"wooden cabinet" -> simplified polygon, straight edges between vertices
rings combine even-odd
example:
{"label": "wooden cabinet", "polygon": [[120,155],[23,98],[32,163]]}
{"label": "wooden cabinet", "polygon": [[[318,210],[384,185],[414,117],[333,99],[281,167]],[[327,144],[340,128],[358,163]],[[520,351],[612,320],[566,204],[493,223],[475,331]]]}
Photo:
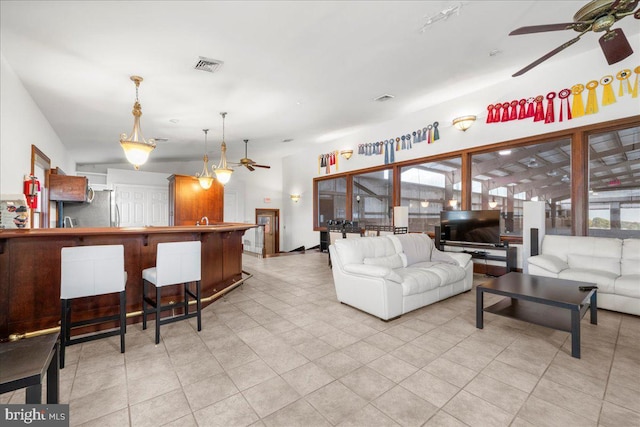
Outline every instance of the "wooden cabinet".
{"label": "wooden cabinet", "polygon": [[71,176],[55,174],[49,174],[49,199],[53,201],[72,202],[83,202],[87,200],[88,180],[85,176]]}
{"label": "wooden cabinet", "polygon": [[169,178],[169,225],[173,226],[188,225],[193,226],[205,216],[208,218],[210,224],[223,222],[224,202],[224,186],[214,179],[213,185],[208,190],[204,190],[199,184],[198,180],[194,176],[173,175]]}

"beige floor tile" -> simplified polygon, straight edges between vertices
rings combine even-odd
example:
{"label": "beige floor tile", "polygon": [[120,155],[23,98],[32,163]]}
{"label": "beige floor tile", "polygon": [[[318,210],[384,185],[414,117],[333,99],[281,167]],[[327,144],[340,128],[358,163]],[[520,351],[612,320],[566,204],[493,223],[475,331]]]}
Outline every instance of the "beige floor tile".
{"label": "beige floor tile", "polygon": [[443,356],[433,361],[424,367],[423,370],[458,387],[462,388],[479,373],[447,359]]}
{"label": "beige floor tile", "polygon": [[422,368],[432,361],[436,359],[438,355],[425,349],[409,343],[390,352],[391,355],[405,361],[418,368]]}
{"label": "beige floor tile", "polygon": [[279,334],[278,335],[284,342],[291,346],[294,346],[302,343],[311,341],[316,339],[313,335],[303,329],[298,327]]}
{"label": "beige floor tile", "polygon": [[[127,390],[124,385],[104,389],[70,400],[69,405],[69,410],[70,424],[77,425],[85,423],[89,421],[117,411],[127,407],[128,401]],[[18,402],[9,402],[12,403],[25,403],[24,397]],[[100,405],[95,404],[100,401]],[[17,392],[14,396],[18,395]]]}
{"label": "beige floor tile", "polygon": [[473,351],[460,346],[461,345],[457,345],[442,354],[442,358],[449,360],[457,364],[478,372],[485,368],[493,359],[488,357],[486,357]]}
{"label": "beige floor tile", "polygon": [[280,377],[276,377],[259,384],[249,389],[242,392],[246,400],[261,418],[263,418],[299,399],[300,395],[284,380]]}
{"label": "beige floor tile", "polygon": [[305,357],[310,360],[314,360],[326,355],[336,350],[336,348],[320,340],[312,340],[294,346],[294,349]]}
{"label": "beige floor tile", "polygon": [[604,401],[599,421],[599,424],[604,427],[636,426],[640,425],[640,413],[638,412],[632,411],[609,402]]}
{"label": "beige floor tile", "polygon": [[493,379],[483,374],[479,374],[463,389],[466,391],[489,402],[510,414],[516,414],[527,398],[528,394],[514,387]]}
{"label": "beige floor tile", "polygon": [[129,404],[132,405],[167,393],[173,390],[181,389],[181,385],[177,376],[173,370],[168,371],[158,371],[146,376],[132,380],[128,378],[127,387],[129,395]]}
{"label": "beige floor tile", "polygon": [[374,346],[370,344],[363,341],[359,341],[342,349],[342,352],[348,355],[363,364],[366,364],[380,357],[385,354],[385,352]]}
{"label": "beige floor tile", "polygon": [[184,386],[183,391],[188,401],[192,411],[199,410],[233,395],[239,393],[239,390],[227,375],[226,373],[222,373],[199,380],[200,381]]}
{"label": "beige floor tile", "polygon": [[529,394],[535,387],[539,380],[538,376],[522,370],[494,359],[481,373],[523,391]]}
{"label": "beige floor tile", "polygon": [[343,421],[365,406],[367,402],[341,383],[335,381],[307,396],[306,400],[331,423],[335,425]]}
{"label": "beige floor tile", "polygon": [[609,379],[610,384],[620,385],[640,393],[640,363],[621,358],[615,358],[610,372]]}
{"label": "beige floor tile", "polygon": [[69,398],[74,400],[103,389],[115,387],[117,386],[122,387],[126,386],[125,368],[123,364],[118,366],[112,367],[100,370],[91,375],[76,376],[72,386],[71,393]]}
{"label": "beige floor tile", "polygon": [[543,378],[537,385],[532,394],[538,398],[554,404],[563,408],[590,419],[597,421],[600,412],[601,404],[601,400],[583,393],[578,390],[559,384],[545,378]]}
{"label": "beige floor tile", "polygon": [[408,390],[439,408],[446,404],[460,389],[460,388],[440,379],[425,371],[421,370],[412,375],[399,384]]}
{"label": "beige floor tile", "polygon": [[522,370],[539,377],[543,375],[548,366],[548,362],[539,359],[529,354],[520,352],[507,348],[494,359],[507,364],[515,368]]}
{"label": "beige floor tile", "polygon": [[302,396],[306,395],[334,381],[334,378],[321,368],[312,362],[311,362],[283,374],[282,378],[286,381]]}
{"label": "beige floor tile", "polygon": [[354,371],[342,377],[339,381],[364,399],[370,401],[376,398],[397,384],[386,378],[374,370],[366,366],[362,366]]}
{"label": "beige floor tile", "polygon": [[512,420],[513,416],[500,408],[478,397],[463,390],[451,399],[442,409],[451,415],[471,426],[484,427],[489,427],[508,426]]}
{"label": "beige floor tile", "polygon": [[399,427],[399,424],[392,420],[379,410],[370,404],[366,406],[338,425],[340,427],[359,427],[366,426],[389,427]]}
{"label": "beige floor tile", "polygon": [[265,425],[269,427],[297,426],[314,427],[329,427],[332,425],[307,402],[303,398],[270,415],[263,419]]}
{"label": "beige floor tile", "polygon": [[439,410],[434,416],[430,418],[428,422],[423,427],[463,427],[468,426],[459,420],[442,410]]}
{"label": "beige floor tile", "polygon": [[213,357],[208,357],[201,360],[185,365],[179,365],[175,366],[176,373],[183,387],[185,386],[199,381],[203,378],[223,372],[223,369],[217,360]]}
{"label": "beige floor tile", "polygon": [[228,398],[197,411],[193,414],[199,426],[223,427],[236,426],[248,426],[260,420],[258,416],[241,394],[239,393]]}
{"label": "beige floor tile", "polygon": [[337,379],[351,372],[361,366],[361,363],[345,354],[340,351],[336,351],[320,358],[314,361],[316,364],[325,370],[328,374]]}
{"label": "beige floor tile", "polygon": [[379,332],[375,334],[367,337],[363,341],[375,346],[385,352],[390,352],[406,344],[404,341],[398,338],[392,336],[383,332]]}
{"label": "beige floor tile", "polygon": [[392,381],[396,383],[400,382],[417,371],[418,368],[390,354],[387,354],[369,363],[368,366]]}
{"label": "beige floor tile", "polygon": [[601,399],[603,398],[607,382],[604,380],[593,377],[577,371],[560,366],[554,363],[552,363],[542,378],[548,379],[555,382],[575,389],[594,397]]}
{"label": "beige floor tile", "polygon": [[636,412],[640,412],[640,392],[631,389],[617,384],[609,384],[605,394],[605,401],[610,402]]}
{"label": "beige floor tile", "polygon": [[259,359],[255,352],[249,346],[244,343],[227,348],[215,350],[212,351],[218,361],[225,370],[229,370],[257,360]]}
{"label": "beige floor tile", "polygon": [[400,386],[396,386],[372,402],[372,405],[384,413],[390,418],[403,426],[420,426],[434,414],[438,409],[433,405]]}
{"label": "beige floor tile", "polygon": [[238,389],[242,391],[261,383],[269,379],[277,376],[276,372],[271,369],[266,363],[261,360],[257,360],[229,370],[226,372]]}
{"label": "beige floor tile", "polygon": [[583,417],[546,401],[540,399],[534,396],[530,396],[522,407],[517,416],[537,426],[544,427],[555,427],[559,426],[568,427],[579,427],[596,426],[596,422],[587,418]]}
{"label": "beige floor tile", "polygon": [[442,335],[435,336],[431,335],[433,331],[429,332],[429,333],[422,335],[415,339],[409,342],[414,345],[437,355],[441,355],[456,345],[460,341],[453,342],[441,339]]}
{"label": "beige floor tile", "polygon": [[343,331],[339,330],[338,331],[321,336],[320,339],[329,344],[337,348],[343,348],[348,346],[360,340],[358,338]]}
{"label": "beige floor tile", "polygon": [[82,424],[82,427],[108,427],[115,426],[122,427],[130,425],[129,412],[128,406],[127,407],[93,420],[89,421],[86,423]]}
{"label": "beige floor tile", "polygon": [[191,413],[191,409],[182,390],[178,389],[131,406],[130,410],[132,426],[148,426],[152,427],[157,425],[160,420],[166,423],[179,419]]}

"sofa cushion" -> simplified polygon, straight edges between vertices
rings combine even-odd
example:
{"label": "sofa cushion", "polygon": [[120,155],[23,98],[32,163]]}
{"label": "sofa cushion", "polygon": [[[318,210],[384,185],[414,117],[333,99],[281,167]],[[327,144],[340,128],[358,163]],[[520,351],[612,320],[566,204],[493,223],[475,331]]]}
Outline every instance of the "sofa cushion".
{"label": "sofa cushion", "polygon": [[368,258],[385,257],[397,253],[394,245],[387,237],[369,237],[368,238],[346,239],[340,239],[333,243],[337,253],[341,260],[342,264],[362,264],[365,257]]}
{"label": "sofa cushion", "polygon": [[599,256],[582,255],[569,253],[568,256],[568,262],[569,268],[586,269],[594,269],[611,273],[617,276],[620,275],[620,258],[611,258],[607,256],[607,253],[604,253]]}
{"label": "sofa cushion", "polygon": [[620,295],[636,298],[640,298],[640,274],[630,274],[621,276],[616,279],[614,284],[615,294]]}
{"label": "sofa cushion", "polygon": [[557,274],[566,269],[570,267],[568,264],[557,256],[553,255],[543,254],[545,255],[539,255],[528,258],[528,263],[553,273]]}
{"label": "sofa cushion", "polygon": [[598,292],[610,293],[610,294],[614,293],[614,284],[618,275],[605,271],[593,269],[584,269],[570,268],[559,273],[559,278],[569,280],[594,283],[598,286]]}
{"label": "sofa cushion", "polygon": [[427,268],[431,272],[435,273],[441,279],[441,285],[448,285],[464,279],[466,275],[466,270],[460,266],[437,262],[423,262],[412,265],[412,267],[419,268]]}
{"label": "sofa cushion", "polygon": [[395,270],[402,278],[402,284],[403,296],[413,295],[426,292],[438,288],[441,284],[441,279],[434,271],[417,268],[407,267]]}
{"label": "sofa cushion", "polygon": [[615,238],[580,236],[545,235],[542,242],[542,249],[541,253],[545,255],[554,255],[567,263],[568,254],[583,255],[598,257],[606,256],[607,257],[620,259],[622,254],[622,240]]}
{"label": "sofa cushion", "polygon": [[621,265],[621,273],[623,276],[630,275],[640,275],[640,239],[626,239],[623,241]]}
{"label": "sofa cushion", "polygon": [[430,261],[433,247],[433,243],[427,234],[407,233],[409,234],[401,234],[386,237],[393,241],[394,241],[396,246],[399,242],[403,252],[407,258],[407,265],[410,266],[416,263],[424,261]]}
{"label": "sofa cushion", "polygon": [[360,275],[365,276],[378,278],[382,278],[398,283],[402,283],[403,278],[399,275],[393,270],[388,267],[380,266],[376,265],[354,264],[348,264],[343,267],[346,272]]}
{"label": "sofa cushion", "polygon": [[371,257],[373,258],[365,257],[362,262],[366,265],[378,265],[391,268],[392,269],[404,267],[402,258],[399,253],[383,257]]}

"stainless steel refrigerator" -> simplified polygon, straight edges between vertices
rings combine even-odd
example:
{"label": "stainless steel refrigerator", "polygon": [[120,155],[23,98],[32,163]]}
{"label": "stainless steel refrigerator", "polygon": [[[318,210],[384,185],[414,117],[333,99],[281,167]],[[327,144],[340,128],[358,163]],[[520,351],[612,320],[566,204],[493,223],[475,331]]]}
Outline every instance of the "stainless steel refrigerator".
{"label": "stainless steel refrigerator", "polygon": [[92,202],[76,203],[65,202],[63,211],[65,227],[118,227],[120,222],[119,217],[119,209],[115,202],[115,195],[113,190],[104,190],[100,191],[94,191]]}

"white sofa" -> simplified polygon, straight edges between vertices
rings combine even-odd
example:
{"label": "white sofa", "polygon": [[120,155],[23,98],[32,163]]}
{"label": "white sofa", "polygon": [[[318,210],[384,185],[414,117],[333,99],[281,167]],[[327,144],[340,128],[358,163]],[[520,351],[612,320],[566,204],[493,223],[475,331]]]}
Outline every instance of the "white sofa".
{"label": "white sofa", "polygon": [[338,300],[344,303],[385,320],[396,318],[408,312],[471,289],[473,277],[473,265],[470,254],[458,253],[447,254],[436,249],[431,239],[425,234],[401,234],[397,235],[338,240],[329,247],[332,264],[332,270]]}
{"label": "white sofa", "polygon": [[528,258],[528,274],[594,283],[598,285],[597,307],[636,315],[640,315],[640,239],[625,239],[579,236],[545,235],[542,242],[540,254]]}

